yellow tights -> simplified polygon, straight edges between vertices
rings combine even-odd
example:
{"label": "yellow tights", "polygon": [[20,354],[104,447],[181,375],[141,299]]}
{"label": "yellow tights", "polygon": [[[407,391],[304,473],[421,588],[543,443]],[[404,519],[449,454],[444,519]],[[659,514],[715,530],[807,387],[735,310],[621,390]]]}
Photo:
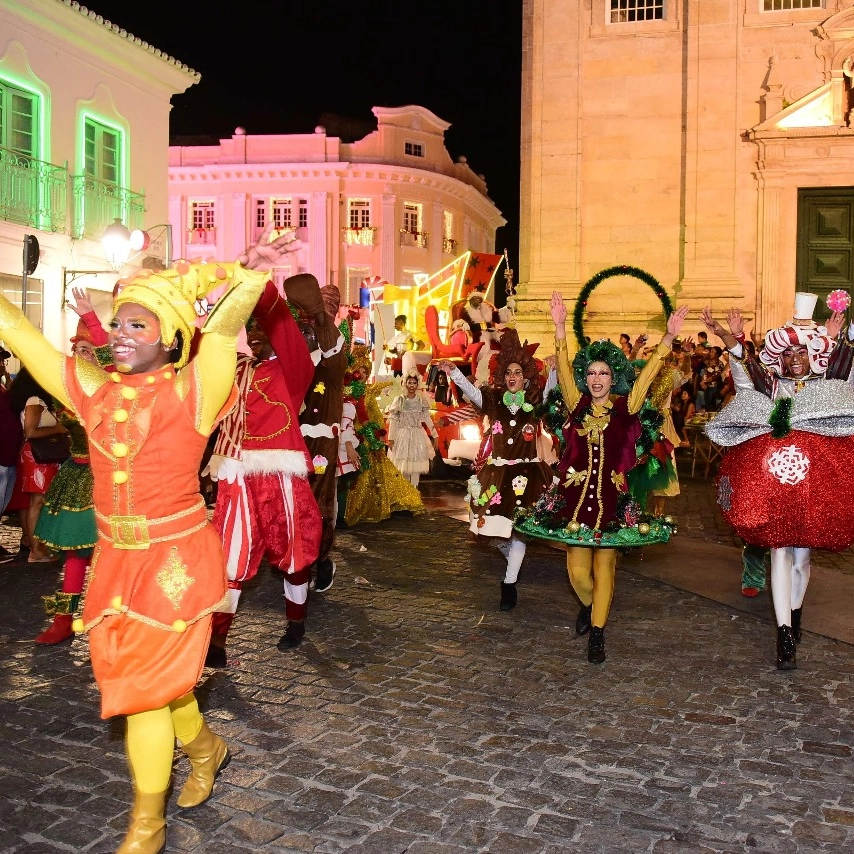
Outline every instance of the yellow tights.
{"label": "yellow tights", "polygon": [[582,605],[587,606],[592,605],[591,624],[596,627],[604,628],[608,618],[615,587],[616,553],[613,549],[573,547],[568,547],[567,552],[567,569],[570,582]]}
{"label": "yellow tights", "polygon": [[126,750],[137,792],[152,794],[166,791],[170,783],[173,756],[176,737],[185,745],[194,740],[201,730],[203,719],[193,694],[189,693],[162,708],[134,714],[127,716]]}

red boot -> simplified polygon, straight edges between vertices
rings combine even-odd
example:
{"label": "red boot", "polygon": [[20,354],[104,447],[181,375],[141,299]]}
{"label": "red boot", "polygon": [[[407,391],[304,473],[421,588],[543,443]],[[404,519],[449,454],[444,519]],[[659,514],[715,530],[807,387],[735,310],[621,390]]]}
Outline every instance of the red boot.
{"label": "red boot", "polygon": [[35,639],[36,643],[48,645],[60,643],[72,637],[74,633],[71,628],[73,619],[72,614],[55,614],[52,625]]}

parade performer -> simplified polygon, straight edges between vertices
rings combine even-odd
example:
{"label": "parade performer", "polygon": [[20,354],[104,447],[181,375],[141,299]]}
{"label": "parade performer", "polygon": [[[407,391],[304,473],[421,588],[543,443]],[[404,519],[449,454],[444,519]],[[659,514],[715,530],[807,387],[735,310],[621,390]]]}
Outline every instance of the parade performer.
{"label": "parade performer", "polygon": [[651,448],[628,474],[630,490],[652,517],[664,516],[665,499],[679,495],[680,489],[674,449],[679,446],[681,440],[674,424],[672,412],[672,397],[690,377],[690,344],[686,342],[687,352],[672,352],[665,357],[663,366],[653,380],[647,395],[647,403],[641,414],[642,421],[645,408],[661,415],[661,424],[656,426],[656,434]]}
{"label": "parade performer", "polygon": [[[315,577],[314,588],[318,593],[328,590],[333,584],[335,565],[330,556],[334,541],[337,512],[337,462],[343,409],[344,385],[348,354],[344,334],[335,324],[340,302],[340,293],[335,286],[320,287],[316,278],[310,274],[298,274],[285,281],[285,296],[302,312],[303,322],[302,330],[315,364],[313,377],[305,397],[304,406],[299,416],[300,428],[313,462],[314,472],[308,478],[322,518],[322,532],[317,559],[311,570]],[[302,639],[294,633],[287,641],[280,641],[280,648],[292,647]],[[317,312],[318,302],[323,309]]]}
{"label": "parade performer", "polygon": [[[82,619],[74,627],[88,633],[91,662],[101,694],[101,717],[127,716],[127,748],[135,795],[130,826],[118,854],[155,854],[165,847],[165,812],[176,736],[190,761],[192,771],[177,800],[180,807],[196,807],[210,796],[217,775],[229,760],[227,745],[206,726],[192,692],[202,672],[211,628],[211,614],[224,604],[227,580],[220,538],[209,522],[199,488],[199,466],[209,433],[237,398],[233,383],[237,337],[272,270],[290,248],[286,235],[269,244],[270,227],[234,266],[178,262],[174,268],[157,273],[143,271],[120,284],[108,333],[116,371],[110,374],[87,362],[58,353],[10,302],[0,295],[0,335],[50,393],[71,410],[86,429],[92,454],[93,497],[99,534]],[[196,323],[194,303],[217,285],[229,286],[203,325],[195,357],[189,361]]]}
{"label": "parade performer", "polygon": [[389,459],[386,453],[384,421],[377,399],[393,382],[389,381],[365,385],[364,378],[370,374],[370,355],[366,345],[355,345],[352,350],[345,389],[352,398],[355,408],[355,431],[358,443],[357,448],[360,459],[357,476],[347,491],[344,512],[344,522],[349,528],[361,522],[377,523],[389,518],[396,512],[420,513],[425,510],[419,490],[406,479]]}
{"label": "parade performer", "polygon": [[490,377],[490,360],[498,346],[500,335],[498,329],[500,320],[498,311],[493,305],[485,301],[482,289],[476,289],[468,298],[459,311],[459,317],[454,319],[462,319],[466,324],[469,330],[473,344],[483,343],[482,347],[475,351],[476,355],[476,360],[473,372],[476,384],[484,384],[488,382]]}
{"label": "parade performer", "polygon": [[513,522],[519,511],[529,508],[553,481],[552,469],[538,456],[538,436],[543,428],[534,408],[541,398],[541,368],[526,345],[522,344],[515,329],[506,329],[502,334],[490,384],[478,389],[451,362],[445,361],[438,366],[489,422],[478,453],[478,460],[483,462],[468,483],[470,530],[477,535],[488,539],[506,558],[506,569],[501,585],[500,610],[511,610],[517,603],[517,581],[526,550],[526,540],[514,533]]}
{"label": "parade performer", "polygon": [[[338,448],[336,483],[337,500],[336,527],[346,524],[344,517],[349,489],[357,477],[362,466],[361,443],[356,431],[356,422],[360,410],[365,414],[361,398],[364,394],[364,383],[361,372],[353,369],[353,356],[352,347],[348,347],[348,370],[345,374],[342,412]],[[365,351],[365,345],[356,345]]]}
{"label": "parade performer", "polygon": [[610,610],[615,585],[616,549],[668,541],[672,528],[662,520],[640,520],[640,509],[628,491],[627,476],[638,460],[636,444],[643,431],[638,415],[651,383],[671,349],[671,342],[679,332],[688,310],[685,306],[673,312],[667,320],[667,332],[637,377],[621,349],[607,341],[593,342],[577,353],[570,364],[567,352],[566,331],[566,308],[559,293],[553,293],[550,308],[555,327],[558,380],[569,417],[563,428],[565,449],[558,467],[558,482],[516,527],[524,533],[566,544],[568,578],[582,605],[576,621],[577,635],[588,634],[588,662],[601,664],[605,659],[604,630]]}
{"label": "parade performer", "polygon": [[388,436],[389,456],[392,462],[413,487],[417,488],[421,474],[429,473],[431,460],[435,457],[435,450],[427,432],[433,440],[439,438],[431,417],[429,403],[426,397],[420,390],[421,379],[417,371],[412,370],[404,379],[404,393],[395,398],[388,410]]}
{"label": "parade performer", "polygon": [[817,295],[797,292],[793,321],[768,332],[758,361],[744,347],[744,321],[738,308],[728,311],[728,331],[705,309],[702,317],[709,331],[719,336],[729,350],[736,397],[705,428],[712,441],[728,448],[718,473],[718,505],[739,536],[753,547],[768,547],[771,552],[771,592],[777,626],[777,669],[790,670],[797,668],[796,644],[801,640],[802,607],[810,575],[810,549],[844,550],[854,544],[854,507],[844,487],[854,463],[854,391],[850,384],[854,347],[854,325],[849,327],[846,340],[839,340],[848,295],[837,291],[827,299],[833,313],[824,327],[812,321]]}
{"label": "parade performer", "polygon": [[[60,467],[45,495],[45,501],[35,527],[34,536],[51,550],[62,552],[64,557],[62,589],[55,594],[42,597],[47,615],[53,618],[50,626],[34,640],[40,644],[58,644],[73,636],[72,623],[80,605],[89,559],[98,540],[92,495],[93,478],[89,460],[89,448],[85,430],[70,409],[58,405],[57,420],[68,431],[71,442],[71,455]],[[73,288],[75,303],[68,303],[80,318],[75,336],[71,338],[72,354],[92,364],[112,367],[112,358],[107,335],[96,315],[85,289]]]}
{"label": "parade performer", "polygon": [[[315,369],[297,322],[274,284],[269,281],[250,319],[247,343],[253,355],[237,355],[238,404],[221,423],[207,470],[218,484],[213,523],[222,537],[228,573],[230,597],[228,611],[215,614],[206,666],[223,667],[227,666],[226,642],[244,584],[255,576],[265,555],[270,565],[284,573],[285,616],[287,624],[279,645],[288,648],[298,645],[304,636],[311,565],[317,557],[321,530],[320,512],[308,481],[312,461],[299,427],[298,414]],[[313,306],[310,293],[307,304],[314,313],[323,311],[319,290],[315,289]]]}

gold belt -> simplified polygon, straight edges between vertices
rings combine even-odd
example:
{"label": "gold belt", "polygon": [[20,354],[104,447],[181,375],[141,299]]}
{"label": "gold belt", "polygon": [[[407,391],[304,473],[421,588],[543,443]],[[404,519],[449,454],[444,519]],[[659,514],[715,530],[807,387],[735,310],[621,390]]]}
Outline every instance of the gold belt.
{"label": "gold belt", "polygon": [[144,515],[111,515],[107,516],[96,511],[96,516],[101,537],[110,542],[118,549],[138,550],[147,549],[153,543],[164,542],[180,538],[203,528],[207,523],[207,511],[204,500],[200,500],[195,506],[166,517],[148,517]]}

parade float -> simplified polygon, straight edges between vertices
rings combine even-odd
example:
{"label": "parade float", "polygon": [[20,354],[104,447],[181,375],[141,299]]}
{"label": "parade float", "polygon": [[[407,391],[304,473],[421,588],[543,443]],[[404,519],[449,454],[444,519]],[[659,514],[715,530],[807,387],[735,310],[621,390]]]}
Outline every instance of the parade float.
{"label": "parade float", "polygon": [[[430,366],[444,357],[459,364],[466,373],[470,372],[477,351],[450,334],[453,322],[473,292],[482,292],[485,302],[495,305],[495,279],[503,262],[507,305],[498,311],[502,323],[512,322],[512,274],[503,255],[467,251],[431,275],[419,273],[410,287],[394,285],[377,276],[364,280],[360,289],[359,317],[354,320],[354,337],[370,344],[372,356],[372,381],[380,382],[392,381],[395,369],[405,374],[411,368],[417,369],[424,382],[433,386],[436,377]],[[447,399],[432,400],[431,408],[439,436],[435,468],[441,470],[446,466],[459,467],[474,459],[481,440],[480,418],[473,408],[458,398],[451,383]],[[416,345],[396,360],[384,348],[394,334],[394,318],[404,314]],[[386,386],[379,401],[384,409],[402,389],[399,378]]]}

